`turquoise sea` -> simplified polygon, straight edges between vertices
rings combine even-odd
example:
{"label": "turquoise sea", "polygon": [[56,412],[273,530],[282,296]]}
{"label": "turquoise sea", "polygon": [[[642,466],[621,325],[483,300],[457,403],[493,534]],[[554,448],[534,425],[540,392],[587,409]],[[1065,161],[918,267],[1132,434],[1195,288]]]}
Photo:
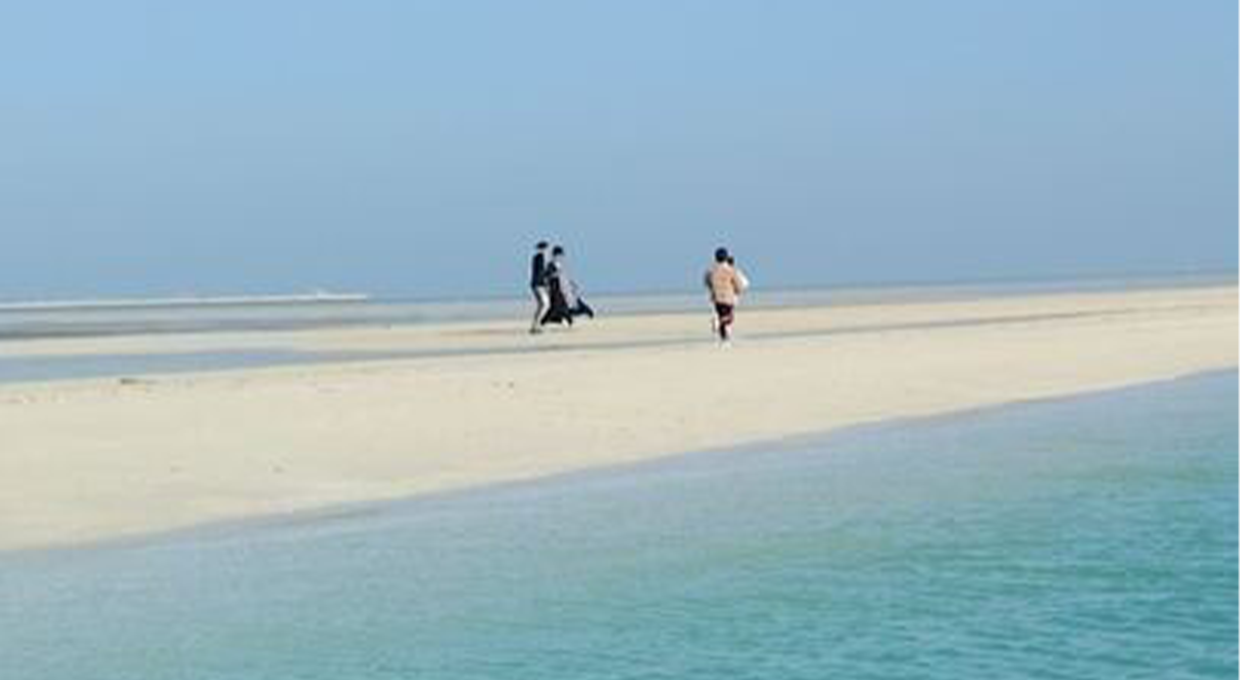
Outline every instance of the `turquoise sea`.
{"label": "turquoise sea", "polygon": [[0,553],[0,679],[285,679],[761,679],[1236,678],[1237,668],[1237,375],[1229,372],[1116,392],[863,428],[840,434],[500,487],[273,521],[209,528],[140,541],[68,550]]}

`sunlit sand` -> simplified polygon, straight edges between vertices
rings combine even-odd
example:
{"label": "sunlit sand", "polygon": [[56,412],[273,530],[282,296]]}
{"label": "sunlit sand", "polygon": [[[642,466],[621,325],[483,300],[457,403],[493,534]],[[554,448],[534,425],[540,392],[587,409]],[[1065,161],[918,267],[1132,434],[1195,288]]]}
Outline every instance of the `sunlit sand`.
{"label": "sunlit sand", "polygon": [[259,369],[132,380],[102,379],[0,386],[0,548],[64,545],[248,517],[488,484],[830,430],[849,425],[1125,386],[1237,365],[1237,291],[1233,285],[1175,289],[997,298],[972,301],[739,311],[736,342],[726,349],[711,341],[708,312],[604,318],[571,331],[528,338],[523,321],[245,334],[241,333],[13,342],[0,350],[11,356],[108,352],[162,352],[262,346],[307,350],[408,351],[421,354],[406,360]]}

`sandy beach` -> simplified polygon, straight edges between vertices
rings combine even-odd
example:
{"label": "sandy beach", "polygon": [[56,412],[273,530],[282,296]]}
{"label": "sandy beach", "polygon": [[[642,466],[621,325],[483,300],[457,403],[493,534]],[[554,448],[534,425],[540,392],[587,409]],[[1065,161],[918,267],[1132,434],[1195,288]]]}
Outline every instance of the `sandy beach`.
{"label": "sandy beach", "polygon": [[18,341],[0,347],[4,357],[175,352],[274,347],[306,351],[403,352],[410,358],[166,376],[0,385],[0,549],[68,545],[235,519],[518,480],[705,449],[745,444],[901,417],[923,416],[1163,380],[1237,365],[1237,289],[1224,286],[994,298],[967,301],[757,310],[741,309],[737,342],[723,349],[710,341],[707,313],[609,317],[573,330],[532,338],[523,333],[524,320],[399,327]]}

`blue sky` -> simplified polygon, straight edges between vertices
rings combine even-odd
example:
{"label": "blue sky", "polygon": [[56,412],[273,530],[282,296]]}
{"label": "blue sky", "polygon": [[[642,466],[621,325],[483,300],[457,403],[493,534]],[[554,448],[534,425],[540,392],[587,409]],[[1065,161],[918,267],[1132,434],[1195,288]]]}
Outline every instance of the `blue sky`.
{"label": "blue sky", "polygon": [[1237,267],[1237,6],[1232,1],[1050,0],[591,1],[297,1],[77,2],[52,0],[0,6],[0,299],[334,289],[414,296],[521,294],[528,246],[543,235],[566,244],[588,289],[645,290],[690,288],[714,245],[729,243],[762,285],[797,285],[1119,274]]}

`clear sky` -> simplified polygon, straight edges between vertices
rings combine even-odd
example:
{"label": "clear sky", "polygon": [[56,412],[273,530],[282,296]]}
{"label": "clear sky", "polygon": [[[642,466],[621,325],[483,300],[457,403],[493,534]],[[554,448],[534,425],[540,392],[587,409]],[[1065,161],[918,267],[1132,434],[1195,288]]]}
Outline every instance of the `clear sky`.
{"label": "clear sky", "polygon": [[1115,274],[1237,267],[1237,3],[1233,0],[805,0],[426,1],[334,0],[41,1],[0,3],[0,298],[284,292],[321,288],[416,296],[523,293],[527,251],[538,236],[566,243],[588,290],[674,289],[692,287],[715,244],[729,243],[763,286]]}

